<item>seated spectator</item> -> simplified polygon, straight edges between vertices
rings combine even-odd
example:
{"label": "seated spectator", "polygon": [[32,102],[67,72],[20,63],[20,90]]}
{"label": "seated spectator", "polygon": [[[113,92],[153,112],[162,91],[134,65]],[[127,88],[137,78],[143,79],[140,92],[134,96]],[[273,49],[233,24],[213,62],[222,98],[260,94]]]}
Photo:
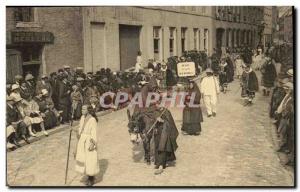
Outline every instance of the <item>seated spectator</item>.
{"label": "seated spectator", "polygon": [[14,98],[17,97],[21,97],[20,90],[20,86],[16,84],[13,84],[11,88],[11,91],[10,96]]}
{"label": "seated spectator", "polygon": [[23,99],[20,97],[16,97],[14,98],[10,96],[8,98],[7,96],[6,114],[6,118],[7,136],[7,140],[8,142],[13,144],[17,147],[19,147],[20,146],[18,142],[21,138],[22,139],[27,143],[29,144],[29,142],[26,136],[27,131],[27,127],[22,118],[22,116],[20,112],[17,107],[17,104]]}
{"label": "seated spectator", "polygon": [[[40,112],[44,122],[45,129],[49,129],[54,127],[56,126],[58,121],[58,117],[57,116],[53,110],[54,106],[52,99],[49,97],[48,92],[46,89],[42,89],[41,93],[36,96],[36,102],[38,103]],[[48,101],[51,100],[50,102]]]}
{"label": "seated spectator", "polygon": [[36,134],[32,132],[32,126],[35,125],[39,125],[45,136],[48,136],[48,134],[45,129],[44,122],[43,117],[42,119],[41,113],[39,109],[39,106],[36,101],[34,101],[32,97],[30,97],[24,101],[28,102],[24,105],[24,116],[25,114],[24,120],[25,124],[29,127],[29,134],[34,137],[36,137]]}

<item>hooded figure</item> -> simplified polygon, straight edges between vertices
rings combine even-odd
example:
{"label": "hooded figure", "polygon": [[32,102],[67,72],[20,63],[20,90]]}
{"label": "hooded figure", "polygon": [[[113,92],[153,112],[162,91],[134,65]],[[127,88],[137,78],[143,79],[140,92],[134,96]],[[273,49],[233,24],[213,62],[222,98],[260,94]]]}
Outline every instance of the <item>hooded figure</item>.
{"label": "hooded figure", "polygon": [[[186,133],[190,135],[199,135],[201,131],[201,122],[203,122],[203,118],[202,113],[200,106],[201,93],[197,85],[194,81],[190,81],[190,88],[189,86],[188,94],[185,99],[185,106],[183,112],[183,122],[181,130]],[[193,93],[195,95],[193,104],[199,106],[190,106],[190,100]]]}
{"label": "hooded figure", "polygon": [[[178,136],[178,131],[176,127],[175,122],[169,110],[165,108],[160,108],[160,109],[157,114],[158,114],[158,121],[154,129],[154,133],[155,153],[155,169],[157,169],[154,174],[159,174],[163,172],[163,168],[165,170],[167,161],[172,161],[176,160],[175,151],[177,150],[178,146],[176,140]],[[163,111],[163,113],[160,118],[159,116]]]}

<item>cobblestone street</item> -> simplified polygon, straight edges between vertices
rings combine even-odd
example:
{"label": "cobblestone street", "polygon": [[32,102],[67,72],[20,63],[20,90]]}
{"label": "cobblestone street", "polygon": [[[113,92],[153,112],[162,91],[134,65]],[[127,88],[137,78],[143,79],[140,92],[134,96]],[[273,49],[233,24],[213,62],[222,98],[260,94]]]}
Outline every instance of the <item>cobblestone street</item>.
{"label": "cobblestone street", "polygon": [[[228,86],[230,90],[225,94],[221,93],[219,97],[217,117],[207,118],[202,100],[201,102],[204,119],[201,136],[189,136],[180,134],[177,140],[179,147],[176,153],[176,164],[170,166],[160,175],[154,175],[154,165],[148,166],[143,161],[143,151],[141,146],[134,146],[129,140],[126,109],[110,113],[99,118],[98,135],[98,147],[100,163],[100,174],[96,179],[96,186],[226,186],[293,186],[294,180],[293,171],[287,169],[281,164],[276,151],[276,143],[274,139],[274,129],[268,116],[269,104],[269,98],[263,97],[261,93],[257,93],[253,106],[244,107],[240,98],[239,82],[236,80]],[[10,186],[64,186],[64,181],[67,151],[68,146],[69,128],[11,152],[7,152],[7,181]],[[76,140],[75,133],[72,137],[69,170],[67,186],[83,186],[82,176],[75,172],[75,161],[73,156]],[[171,111],[176,122],[179,133],[181,128],[182,118],[182,109],[174,108]]]}

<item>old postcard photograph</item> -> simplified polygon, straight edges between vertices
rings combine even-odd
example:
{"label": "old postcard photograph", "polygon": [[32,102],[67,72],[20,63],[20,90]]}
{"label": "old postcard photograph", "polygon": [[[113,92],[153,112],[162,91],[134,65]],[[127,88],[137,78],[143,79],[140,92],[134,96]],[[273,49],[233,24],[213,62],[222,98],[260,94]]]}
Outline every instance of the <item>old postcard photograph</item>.
{"label": "old postcard photograph", "polygon": [[6,6],[6,68],[6,120],[4,129],[6,137],[6,187],[194,187],[295,187],[295,87],[295,6],[228,6],[149,6]]}

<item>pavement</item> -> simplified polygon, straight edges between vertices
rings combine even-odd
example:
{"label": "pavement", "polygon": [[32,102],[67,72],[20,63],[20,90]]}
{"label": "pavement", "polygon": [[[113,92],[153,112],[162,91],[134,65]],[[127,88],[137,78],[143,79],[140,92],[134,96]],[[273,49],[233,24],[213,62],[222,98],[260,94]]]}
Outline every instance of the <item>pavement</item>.
{"label": "pavement", "polygon": [[[253,106],[244,107],[240,98],[239,82],[236,80],[229,85],[229,89],[226,94],[220,93],[219,98],[217,116],[208,118],[202,101],[202,109],[205,121],[201,124],[202,131],[200,136],[191,136],[180,134],[177,140],[179,147],[176,152],[177,161],[173,164],[169,165],[161,175],[154,175],[154,165],[146,165],[143,161],[143,150],[141,145],[136,146],[130,142],[127,125],[128,121],[125,108],[99,117],[98,130],[98,154],[100,166],[100,172],[97,176],[95,186],[294,186],[294,170],[283,166],[282,160],[276,151],[278,145],[274,127],[268,117],[269,103],[270,98],[264,97],[261,93],[257,93]],[[64,181],[70,128],[66,128],[58,132],[14,151],[7,153],[7,184],[11,186],[83,186],[84,177],[75,171],[75,162],[73,155],[76,142],[75,134],[72,134],[71,150],[67,185]],[[179,131],[182,123],[182,108],[170,108]]]}

